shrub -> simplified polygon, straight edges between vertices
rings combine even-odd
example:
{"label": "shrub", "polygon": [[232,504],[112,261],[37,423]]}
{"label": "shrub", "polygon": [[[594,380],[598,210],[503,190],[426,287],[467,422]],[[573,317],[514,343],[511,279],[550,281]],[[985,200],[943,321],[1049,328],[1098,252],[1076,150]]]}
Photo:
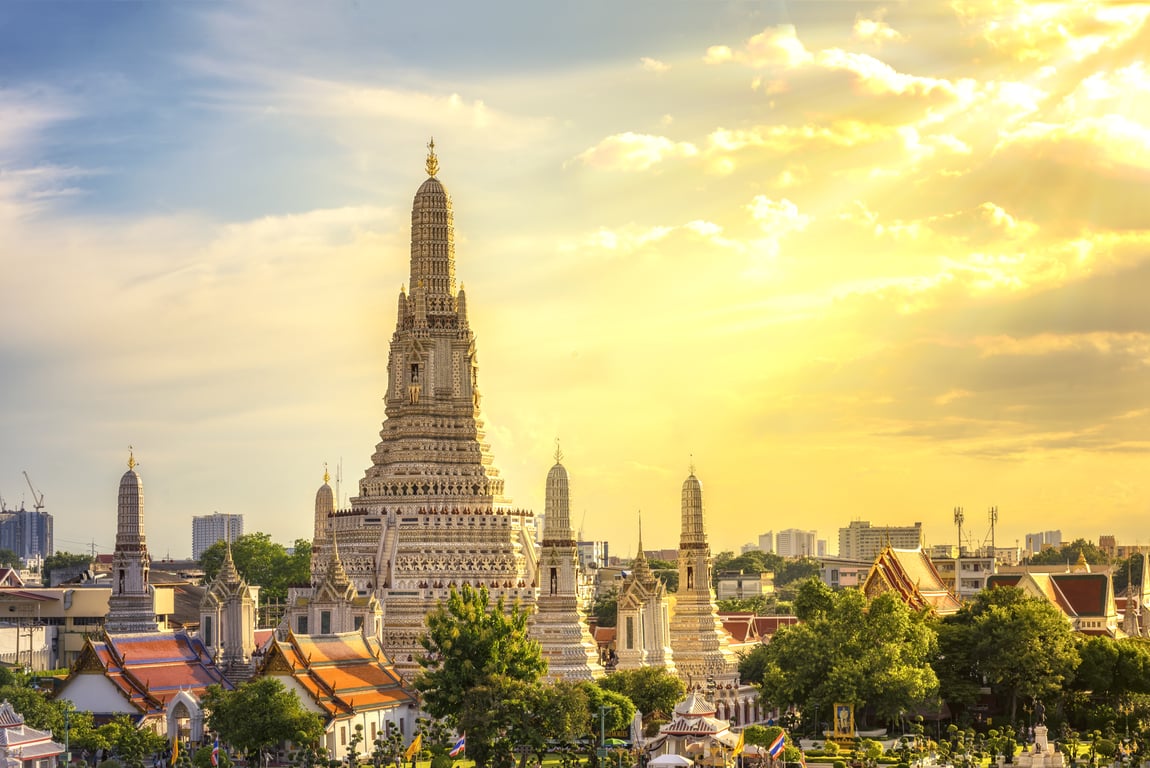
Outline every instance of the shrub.
{"label": "shrub", "polygon": [[832,768],[846,768],[846,763],[842,760],[834,760]]}

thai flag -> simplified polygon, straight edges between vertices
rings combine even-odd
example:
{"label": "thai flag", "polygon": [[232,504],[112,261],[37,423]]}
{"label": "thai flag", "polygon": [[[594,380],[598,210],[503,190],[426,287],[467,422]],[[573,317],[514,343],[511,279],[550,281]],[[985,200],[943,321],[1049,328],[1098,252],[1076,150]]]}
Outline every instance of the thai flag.
{"label": "thai flag", "polygon": [[214,742],[211,754],[211,766],[218,766],[219,760],[219,748],[218,735]]}
{"label": "thai flag", "polygon": [[768,753],[771,758],[776,758],[783,752],[785,739],[783,732],[780,732],[773,742],[768,746]]}
{"label": "thai flag", "polygon": [[466,744],[465,745],[466,738],[464,733],[458,739],[449,754],[450,757],[456,757],[464,752]]}

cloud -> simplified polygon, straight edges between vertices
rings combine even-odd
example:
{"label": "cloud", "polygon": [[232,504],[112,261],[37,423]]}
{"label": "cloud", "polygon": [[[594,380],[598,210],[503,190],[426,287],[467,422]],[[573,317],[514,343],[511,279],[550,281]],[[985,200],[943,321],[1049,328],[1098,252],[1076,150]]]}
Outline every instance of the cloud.
{"label": "cloud", "polygon": [[671,65],[657,59],[646,57],[642,57],[640,61],[642,68],[646,71],[658,74],[662,74],[667,72],[671,69]]}
{"label": "cloud", "polygon": [[694,144],[687,142],[677,142],[662,136],[627,132],[608,136],[592,147],[573,158],[589,166],[604,169],[628,171],[643,171],[670,158],[690,158],[697,155],[698,151]]}
{"label": "cloud", "polygon": [[1081,60],[1107,49],[1116,49],[1135,37],[1150,16],[1150,8],[1141,3],[1109,3],[1096,0],[1068,0],[1038,3],[1031,3],[1024,0],[959,0],[952,5],[960,17],[975,27],[992,49],[1014,60],[1031,64],[1055,61],[1068,57],[1073,60]]}
{"label": "cloud", "polygon": [[794,26],[785,25],[767,29],[749,38],[741,50],[734,50],[724,45],[710,46],[705,54],[704,61],[710,64],[719,64],[734,61],[756,69],[792,69],[810,62],[813,56],[798,38]]}
{"label": "cloud", "polygon": [[902,42],[906,39],[902,34],[892,28],[885,22],[880,19],[872,19],[857,17],[851,34],[855,39],[880,45],[890,42]]}

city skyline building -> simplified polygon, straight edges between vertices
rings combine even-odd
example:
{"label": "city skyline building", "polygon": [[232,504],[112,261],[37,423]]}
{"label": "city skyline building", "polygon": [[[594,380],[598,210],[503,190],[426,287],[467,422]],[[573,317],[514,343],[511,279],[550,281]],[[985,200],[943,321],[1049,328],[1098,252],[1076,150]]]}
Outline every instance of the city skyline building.
{"label": "city skyline building", "polygon": [[791,528],[779,531],[775,537],[775,553],[783,557],[812,557],[817,555],[817,532],[813,530],[804,530]]}
{"label": "city skyline building", "polygon": [[1047,548],[1058,547],[1062,546],[1062,534],[1061,530],[1050,530],[1039,532],[1025,534],[1025,546],[1024,550],[1026,554],[1036,554]]}
{"label": "city skyline building", "polygon": [[874,560],[883,549],[888,546],[898,549],[911,550],[922,547],[922,522],[916,522],[910,526],[873,526],[869,521],[853,520],[847,527],[839,529],[839,546],[838,557],[847,560]]}
{"label": "city skyline building", "polygon": [[238,513],[221,513],[217,511],[209,515],[192,516],[192,560],[198,560],[206,550],[219,541],[225,541],[232,545],[244,532],[243,515]]}

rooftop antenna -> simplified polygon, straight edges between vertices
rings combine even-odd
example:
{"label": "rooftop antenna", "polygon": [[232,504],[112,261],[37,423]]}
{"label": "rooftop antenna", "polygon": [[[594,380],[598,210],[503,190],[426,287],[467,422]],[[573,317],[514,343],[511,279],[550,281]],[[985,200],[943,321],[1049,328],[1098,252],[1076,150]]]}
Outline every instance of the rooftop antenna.
{"label": "rooftop antenna", "polygon": [[964,520],[964,512],[962,507],[955,507],[953,513],[954,522],[957,526],[958,538],[958,557],[961,557],[962,553],[962,527]]}
{"label": "rooftop antenna", "polygon": [[998,519],[998,513],[997,506],[991,506],[988,511],[988,516],[990,524],[990,554],[992,562],[991,565],[991,573],[997,573],[997,555],[995,537],[995,530]]}

